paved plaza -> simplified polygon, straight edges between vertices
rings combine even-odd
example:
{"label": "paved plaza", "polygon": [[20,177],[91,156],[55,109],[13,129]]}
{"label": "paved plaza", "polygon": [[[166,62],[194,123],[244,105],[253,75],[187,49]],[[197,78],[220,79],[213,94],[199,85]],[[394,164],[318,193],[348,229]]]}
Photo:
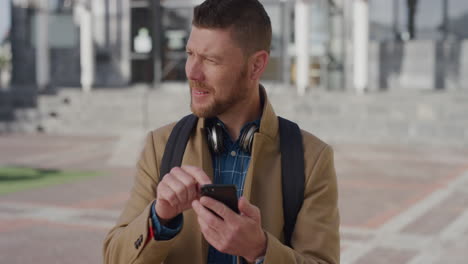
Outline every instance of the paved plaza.
{"label": "paved plaza", "polygon": [[[468,92],[428,93],[392,93],[357,95],[346,93],[310,93],[304,96],[268,85],[270,97],[278,114],[295,121],[333,146],[339,186],[342,242],[342,264],[466,264],[468,243],[468,125],[465,120],[468,109]],[[189,111],[186,85],[170,85],[153,91],[141,86],[130,89],[101,89],[85,95],[76,89],[65,89],[55,96],[40,96],[38,110],[18,113],[27,121],[2,125],[13,128],[10,133],[0,134],[0,167],[8,166],[71,171],[98,172],[99,176],[0,195],[0,263],[22,264],[27,263],[102,263],[102,242],[107,232],[114,224],[129,194],[133,181],[136,163],[145,135],[149,130],[178,119]],[[30,133],[18,132],[16,125],[30,127]],[[46,133],[35,133],[36,126],[41,126]]]}
{"label": "paved plaza", "polygon": [[[340,195],[342,246],[342,264],[370,264],[465,263],[468,258],[468,179],[468,149],[452,147],[430,147],[416,146],[338,143],[332,143],[334,148]],[[127,146],[127,155],[122,155],[122,141],[117,136],[65,136],[28,134],[18,135],[0,136],[0,166],[6,165],[88,171],[101,171],[101,176],[74,182],[12,193],[0,196],[0,263],[102,263],[101,252],[103,238],[118,216],[128,196],[134,173],[133,165],[141,148],[143,136],[136,136],[133,145]]]}

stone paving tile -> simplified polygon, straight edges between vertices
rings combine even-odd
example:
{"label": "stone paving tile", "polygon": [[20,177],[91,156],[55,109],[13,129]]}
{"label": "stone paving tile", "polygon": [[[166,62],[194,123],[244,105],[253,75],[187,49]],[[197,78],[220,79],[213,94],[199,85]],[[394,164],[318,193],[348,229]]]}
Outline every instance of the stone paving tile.
{"label": "stone paving tile", "polygon": [[357,242],[355,241],[361,242],[370,240],[373,236],[369,234],[357,234],[345,233],[341,233],[341,235],[340,236],[342,241],[352,241]]}
{"label": "stone paving tile", "polygon": [[86,214],[81,214],[79,217],[79,218],[84,220],[101,221],[106,221],[114,223],[116,220],[116,216],[114,215],[106,215],[95,213],[92,214],[90,213]]}
{"label": "stone paving tile", "polygon": [[120,205],[127,201],[130,196],[130,191],[124,191],[126,192],[116,193],[112,193],[111,195],[107,195],[96,198],[96,197],[89,199],[83,199],[77,203],[72,204],[69,206],[76,208],[80,208],[85,209],[83,208],[96,209],[109,209],[114,207],[117,205],[121,206]]}
{"label": "stone paving tile", "polygon": [[[23,232],[24,231],[25,232],[37,224],[37,221],[36,221],[32,219],[25,219],[16,218],[12,219],[0,219],[0,234],[1,232],[3,238],[7,237],[11,238],[11,234],[14,234],[19,231]],[[0,245],[6,241],[8,240],[6,239],[0,239]],[[1,259],[1,254],[0,255],[0,261]],[[1,248],[0,251],[1,252]]]}
{"label": "stone paving tile", "polygon": [[455,192],[441,203],[425,214],[403,229],[402,231],[406,233],[425,235],[435,235],[439,233],[455,219],[463,213],[463,210],[467,210],[468,201],[468,197],[465,193]]}
{"label": "stone paving tile", "polygon": [[354,263],[365,264],[394,264],[398,263],[399,264],[406,263],[411,260],[415,255],[416,257],[417,252],[409,250],[397,250],[389,248],[375,248],[369,253],[364,256]]}
{"label": "stone paving tile", "polygon": [[408,192],[397,192],[394,190],[385,189],[353,188],[340,187],[339,188],[341,198],[339,201],[341,216],[341,223],[346,226],[375,228],[382,224],[391,216],[399,211],[401,207],[407,200],[411,199],[413,194]]}
{"label": "stone paving tile", "polygon": [[[399,146],[389,146],[389,150],[381,146],[367,145],[362,146],[353,151],[355,145],[341,145],[335,149],[337,173],[341,197],[354,197],[350,199],[340,199],[340,206],[342,213],[342,221],[343,225],[362,226],[370,223],[373,226],[397,213],[406,207],[417,201],[435,189],[443,187],[445,183],[460,173],[459,169],[464,159],[459,159],[458,163],[452,164],[446,164],[442,162],[435,162],[437,158],[431,148],[411,148]],[[373,157],[372,153],[380,154]],[[352,153],[364,154],[364,156],[358,155]],[[414,158],[416,154],[420,156],[416,159]],[[412,160],[405,159],[412,156]],[[447,153],[445,149],[441,154]],[[402,159],[400,155],[406,155]],[[424,153],[431,153],[430,156]]]}
{"label": "stone paving tile", "polygon": [[48,166],[55,168],[71,168],[78,169],[93,170],[97,170],[102,169],[103,162],[109,159],[111,155],[108,150],[105,150],[107,146],[102,146],[101,145],[102,149],[97,149],[96,152],[92,151],[87,151],[81,154],[81,157],[76,159],[67,159],[55,161],[50,161]]}
{"label": "stone paving tile", "polygon": [[416,162],[403,162],[398,160],[376,161],[369,158],[368,160],[363,162],[355,160],[339,159],[340,163],[339,167],[337,166],[338,177],[341,179],[346,179],[349,175],[352,180],[357,180],[373,182],[379,182],[392,184],[421,186],[430,183],[436,182],[449,176],[453,173],[453,165],[444,164],[425,161],[421,157],[421,160]]}
{"label": "stone paving tile", "polygon": [[[88,164],[94,161],[99,161],[96,156],[96,152],[103,157],[100,158],[106,160],[112,149],[111,147],[115,138],[111,137],[70,137],[43,135],[35,135],[29,136],[25,135],[23,138],[16,136],[12,136],[0,137],[0,146],[3,150],[0,159],[0,165],[19,165],[43,168],[80,168],[79,164]],[[78,164],[79,165],[69,164],[66,162]]]}
{"label": "stone paving tile", "polygon": [[[102,176],[98,176],[88,179],[81,179],[73,182],[28,190],[12,193],[1,196],[2,201],[9,201],[32,202],[40,204],[47,204],[63,206],[72,206],[88,200],[99,199],[103,197],[107,197],[117,194],[115,193],[129,192],[133,182],[133,174],[123,177],[116,177],[112,175],[104,174]],[[117,203],[121,203],[120,199]]]}
{"label": "stone paving tile", "polygon": [[39,225],[30,227],[14,233],[14,239],[0,239],[0,263],[10,263],[14,264],[31,263],[56,263],[65,264],[88,263],[100,263],[102,258],[101,255],[101,245],[106,233],[106,230],[88,229],[80,227],[73,228],[57,225],[45,223],[40,223]]}
{"label": "stone paving tile", "polygon": [[6,214],[4,213],[9,214],[19,214],[24,213],[25,210],[20,208],[14,208],[2,207],[0,203],[0,214]]}

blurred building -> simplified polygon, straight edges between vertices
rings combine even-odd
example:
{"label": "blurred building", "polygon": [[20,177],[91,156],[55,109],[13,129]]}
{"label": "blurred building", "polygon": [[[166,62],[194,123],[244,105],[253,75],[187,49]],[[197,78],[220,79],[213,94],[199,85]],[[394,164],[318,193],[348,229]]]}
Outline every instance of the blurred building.
{"label": "blurred building", "polygon": [[[184,63],[186,58],[185,45],[189,35],[192,16],[192,8],[202,1],[178,0],[165,1],[137,0],[14,0],[12,6],[13,78],[13,86],[37,85],[39,71],[46,66],[49,70],[43,73],[50,87],[73,86],[81,86],[86,57],[93,56],[89,61],[92,72],[92,86],[125,86],[129,84],[143,82],[156,84],[162,81],[185,81]],[[311,59],[310,76],[315,85],[322,85],[326,83],[322,77],[325,71],[323,65],[327,65],[333,75],[334,70],[343,68],[342,51],[344,45],[335,45],[334,50],[330,48],[333,37],[342,35],[332,33],[333,23],[332,19],[342,12],[329,0],[316,0],[312,2],[310,21],[311,25],[310,52]],[[265,80],[289,83],[294,80],[295,65],[294,58],[294,1],[267,0],[263,2],[272,19],[273,31],[273,40],[270,64],[264,76]],[[92,36],[92,47],[89,53],[84,46],[85,31],[89,31]],[[41,12],[47,14],[47,30],[41,29]],[[84,21],[86,11],[91,15],[87,18],[93,26],[88,30]],[[43,63],[39,55],[48,53],[48,63]],[[47,34],[47,43],[39,44],[44,34]],[[336,87],[343,86],[337,83]]]}
{"label": "blurred building", "polygon": [[[463,73],[468,71],[468,47],[467,43],[468,1],[460,0],[261,0],[271,17],[273,28],[273,43],[270,63],[263,79],[269,81],[282,82],[289,85],[296,82],[297,63],[295,55],[299,53],[295,41],[300,28],[294,22],[296,18],[295,6],[299,1],[308,5],[306,34],[309,45],[305,51],[308,55],[308,87],[331,90],[351,90],[355,88],[356,78],[360,77],[363,88],[370,90],[395,89],[439,89],[468,87],[468,81]],[[185,44],[189,35],[193,5],[200,4],[200,0],[13,0],[11,38],[13,51],[13,86],[45,86],[52,87],[75,86],[100,86],[122,87],[134,83],[151,83],[156,85],[161,82],[185,80]],[[360,27],[364,27],[360,36],[365,38],[365,46],[354,40]],[[355,13],[357,4],[362,4],[364,13]],[[354,73],[357,68],[362,69],[358,76]]]}
{"label": "blurred building", "polygon": [[369,87],[376,89],[459,89],[468,87],[468,79],[465,75],[468,71],[468,0],[369,0],[370,45],[369,56]]}
{"label": "blurred building", "polygon": [[[94,48],[94,86],[114,86],[125,85],[129,83],[130,74],[128,68],[129,60],[126,55],[130,51],[127,45],[130,36],[129,29],[129,10],[124,5],[124,1],[119,0],[105,1],[39,0],[14,0],[12,4],[12,25],[11,36],[13,51],[13,73],[12,79],[13,85],[35,85],[37,81],[35,77],[39,67],[49,67],[49,85],[53,87],[64,86],[80,86],[81,69],[80,64],[81,55],[80,42],[82,21],[77,7],[80,6],[92,13],[93,20],[92,30],[92,36]],[[47,48],[49,63],[42,65],[38,60],[40,52],[44,52],[44,48]],[[40,25],[40,12],[45,12],[47,16],[46,24],[47,28],[46,33]],[[45,47],[41,47],[38,39],[42,34],[47,34]]]}

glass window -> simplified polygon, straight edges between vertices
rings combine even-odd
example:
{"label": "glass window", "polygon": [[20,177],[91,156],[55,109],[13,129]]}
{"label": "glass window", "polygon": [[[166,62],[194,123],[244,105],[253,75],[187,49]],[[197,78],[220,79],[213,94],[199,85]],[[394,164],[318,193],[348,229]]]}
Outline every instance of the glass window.
{"label": "glass window", "polygon": [[[439,39],[442,37],[443,23],[443,0],[412,0],[416,2],[415,9],[415,39]],[[406,7],[408,11],[409,10],[407,5]]]}
{"label": "glass window", "polygon": [[323,0],[319,1],[312,1],[309,8],[310,15],[309,18],[309,31],[311,43],[313,45],[325,45],[329,40],[329,16],[328,18],[329,9],[328,2]]}
{"label": "glass window", "polygon": [[0,45],[4,39],[4,36],[5,38],[8,31],[9,33],[10,27],[11,18],[10,9],[10,1],[0,1]]}
{"label": "glass window", "polygon": [[[443,5],[445,0],[394,0],[390,1],[386,0],[370,0],[370,36],[372,40],[387,40],[394,39],[396,36],[404,40],[415,39],[437,40],[442,38],[444,27],[444,12]],[[464,2],[464,5],[468,4],[467,0],[455,0],[455,2]]]}
{"label": "glass window", "polygon": [[269,16],[271,21],[272,29],[272,33],[271,54],[274,56],[278,56],[281,51],[282,29],[281,27],[282,23],[282,15],[281,10],[279,5],[268,4],[264,4],[265,9]]}
{"label": "glass window", "polygon": [[[78,42],[78,29],[74,23],[72,15],[67,13],[55,14],[49,13],[49,30],[48,28],[49,35],[49,46],[52,48],[72,48],[77,46]],[[32,29],[32,44],[35,48],[36,44],[36,39],[38,23],[37,22],[37,15],[35,14],[31,23]]]}
{"label": "glass window", "polygon": [[185,70],[186,54],[186,44],[190,34],[192,17],[193,15],[193,7],[186,3],[185,5],[165,7],[163,9],[162,21],[163,31],[163,80],[186,80]]}
{"label": "glass window", "polygon": [[283,47],[282,42],[282,12],[280,4],[263,3],[266,11],[270,17],[272,28],[272,37],[271,50],[269,62],[265,71],[262,76],[262,80],[280,80],[281,76],[280,72],[281,68],[281,52]]}
{"label": "glass window", "polygon": [[398,4],[393,1],[383,0],[371,0],[369,3],[369,21],[370,39],[377,41],[389,40],[394,39],[395,34],[394,31],[394,4]]}
{"label": "glass window", "polygon": [[49,9],[50,11],[59,12],[72,12],[72,10],[73,0],[50,0],[48,1]]}
{"label": "glass window", "polygon": [[457,38],[468,38],[468,1],[464,0],[448,0],[448,10],[449,30],[448,34]]}
{"label": "glass window", "polygon": [[165,8],[163,11],[162,25],[163,23],[164,32],[165,50],[170,51],[182,51],[185,55],[185,47],[188,40],[191,28],[192,14],[192,10],[189,8]]}

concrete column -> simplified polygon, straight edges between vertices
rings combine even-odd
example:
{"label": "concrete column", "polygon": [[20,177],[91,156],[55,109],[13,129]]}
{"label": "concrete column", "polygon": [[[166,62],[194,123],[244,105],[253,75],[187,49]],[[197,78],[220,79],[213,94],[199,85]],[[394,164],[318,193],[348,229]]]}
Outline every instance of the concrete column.
{"label": "concrete column", "polygon": [[354,65],[354,87],[358,93],[363,93],[368,86],[368,61],[369,39],[369,15],[368,4],[367,0],[354,0],[353,15],[354,24],[353,31],[353,37],[354,41],[353,45]]}
{"label": "concrete column", "polygon": [[115,46],[118,45],[118,30],[119,22],[118,24],[119,14],[118,5],[117,0],[111,0],[109,4],[109,19],[108,23],[109,25],[109,42],[110,46],[114,49]]}
{"label": "concrete column", "polygon": [[94,56],[93,27],[93,22],[91,9],[91,5],[88,5],[80,1],[76,7],[79,18],[80,28],[80,56],[81,80],[81,85],[84,92],[90,92],[94,83],[94,77],[95,65]]}
{"label": "concrete column", "polygon": [[122,0],[121,4],[122,4],[121,16],[120,23],[121,30],[120,34],[121,50],[121,65],[120,65],[122,77],[125,81],[125,82],[130,83],[131,79],[131,28],[130,30],[131,22],[131,13],[130,0]]}
{"label": "concrete column", "polygon": [[310,63],[309,52],[309,16],[308,18],[310,1],[308,0],[297,0],[295,7],[295,33],[296,55],[296,80],[297,90],[299,95],[303,95],[309,85],[309,67]]}
{"label": "concrete column", "polygon": [[163,77],[163,41],[164,43],[163,36],[163,22],[162,17],[163,11],[161,5],[161,0],[152,1],[153,12],[153,31],[152,33],[154,46],[153,50],[154,62],[154,76],[153,87],[160,87]]}
{"label": "concrete column", "polygon": [[40,0],[38,7],[37,23],[36,54],[36,84],[40,92],[48,88],[50,84],[50,55],[48,39],[49,39],[49,16],[48,18],[49,7],[48,0]]}
{"label": "concrete column", "polygon": [[289,51],[290,40],[291,26],[291,19],[292,7],[289,1],[282,1],[280,4],[282,9],[281,14],[281,30],[282,34],[281,39],[282,43],[281,56],[281,61],[282,81],[285,87],[289,87],[291,79],[291,63]]}
{"label": "concrete column", "polygon": [[93,29],[94,27],[93,35],[96,45],[99,49],[106,49],[108,42],[108,31],[106,18],[107,14],[106,6],[107,6],[108,0],[88,0],[87,3],[94,19],[93,20]]}

